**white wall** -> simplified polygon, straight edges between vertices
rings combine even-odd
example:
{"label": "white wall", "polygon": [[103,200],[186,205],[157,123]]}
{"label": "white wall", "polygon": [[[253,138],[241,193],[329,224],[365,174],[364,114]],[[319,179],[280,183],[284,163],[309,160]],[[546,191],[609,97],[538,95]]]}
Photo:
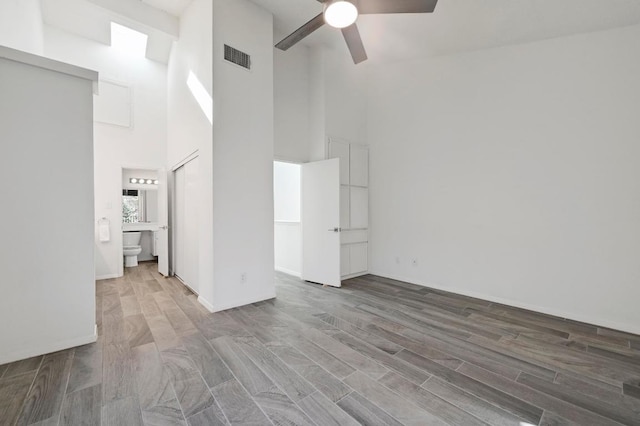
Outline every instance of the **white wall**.
{"label": "white wall", "polygon": [[275,222],[274,237],[274,262],[275,270],[283,272],[300,278],[302,274],[302,231],[301,222]]}
{"label": "white wall", "polygon": [[325,82],[325,134],[330,137],[337,137],[361,144],[367,144],[367,68],[369,64],[365,63],[355,65],[347,51],[327,51],[324,58],[325,64],[324,74]]}
{"label": "white wall", "polygon": [[367,64],[354,65],[348,52],[338,51],[331,51],[321,47],[315,47],[311,49],[310,96],[310,138],[309,157],[311,161],[318,161],[326,158],[326,146],[328,138],[335,137],[362,144],[366,144],[367,128]]}
{"label": "white wall", "polygon": [[274,154],[276,159],[297,162],[306,162],[309,158],[310,141],[309,80],[310,54],[308,47],[300,45],[285,52],[274,48]]}
{"label": "white wall", "polygon": [[186,83],[190,72],[194,73],[210,94],[212,93],[213,76],[212,69],[212,2],[205,0],[194,0],[181,16],[180,25],[180,39],[174,43],[168,67],[168,134],[167,165],[173,166],[197,150],[201,150],[211,143],[212,137],[212,126],[198,105],[193,95],[188,88]]}
{"label": "white wall", "polygon": [[211,95],[213,84],[213,66],[212,62],[213,48],[213,9],[212,2],[208,0],[194,0],[181,16],[180,25],[180,39],[174,43],[168,67],[168,132],[167,165],[169,170],[194,152],[198,151],[198,173],[201,187],[199,200],[198,217],[194,219],[198,224],[198,246],[196,251],[198,256],[198,291],[204,304],[210,308],[213,297],[213,169],[213,135],[212,124],[201,109],[187,86],[187,80],[190,72],[194,73]]}
{"label": "white wall", "polygon": [[300,194],[301,188],[301,168],[300,164],[281,162],[276,161],[274,164],[274,215],[275,221],[294,222],[299,222],[301,214],[301,198]]}
{"label": "white wall", "polygon": [[370,82],[368,135],[371,146],[371,218],[373,273],[602,325],[640,333],[639,286],[640,230],[640,127],[638,119],[640,108],[640,25],[604,32],[594,33],[377,68]]}
{"label": "white wall", "polygon": [[0,3],[0,46],[5,46],[35,54],[42,54],[43,50],[43,24],[40,0],[2,0]]}
{"label": "white wall", "polygon": [[2,261],[2,277],[0,304],[0,364],[95,341],[95,296],[93,254],[93,158],[92,135],[92,81],[43,68],[41,59],[38,67],[0,58],[0,155],[4,160],[0,173],[0,193],[3,199],[0,226],[0,257]]}
{"label": "white wall", "polygon": [[96,242],[96,275],[97,279],[121,276],[123,272],[121,221],[122,168],[160,169],[166,166],[166,139],[167,67],[161,64],[144,58],[133,57],[103,44],[88,40],[45,25],[45,55],[62,61],[100,71],[100,78],[126,84],[132,88],[133,96],[133,127],[128,128],[95,122],[94,127],[95,180],[95,218],[108,217],[111,225],[111,242]]}
{"label": "white wall", "polygon": [[[213,3],[213,38],[214,42],[213,73],[214,123],[213,154],[213,200],[214,292],[210,300],[213,310],[220,310],[274,297],[273,165],[274,151],[273,34],[272,14],[246,0],[220,0]],[[223,60],[223,44],[227,44],[251,55],[251,72]]]}

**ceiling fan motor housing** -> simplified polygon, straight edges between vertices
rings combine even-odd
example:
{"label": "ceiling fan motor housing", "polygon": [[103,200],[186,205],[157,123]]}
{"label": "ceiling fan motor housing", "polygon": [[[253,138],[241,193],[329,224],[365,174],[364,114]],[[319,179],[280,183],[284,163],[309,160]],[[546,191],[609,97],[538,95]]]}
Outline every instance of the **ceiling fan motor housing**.
{"label": "ceiling fan motor housing", "polygon": [[332,27],[341,29],[352,25],[358,17],[357,0],[329,0],[324,2],[323,13],[325,22]]}

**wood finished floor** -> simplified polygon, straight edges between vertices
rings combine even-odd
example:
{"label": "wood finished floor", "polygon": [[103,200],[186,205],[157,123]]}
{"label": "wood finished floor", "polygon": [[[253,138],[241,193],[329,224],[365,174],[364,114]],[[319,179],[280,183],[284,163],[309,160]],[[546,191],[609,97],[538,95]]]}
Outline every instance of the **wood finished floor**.
{"label": "wood finished floor", "polygon": [[124,278],[97,282],[98,343],[0,366],[0,424],[5,425],[272,425],[614,425],[640,425],[640,337],[373,276],[350,280],[340,289],[322,287],[277,274],[277,299],[210,315],[177,280],[159,277],[151,263],[128,269]]}

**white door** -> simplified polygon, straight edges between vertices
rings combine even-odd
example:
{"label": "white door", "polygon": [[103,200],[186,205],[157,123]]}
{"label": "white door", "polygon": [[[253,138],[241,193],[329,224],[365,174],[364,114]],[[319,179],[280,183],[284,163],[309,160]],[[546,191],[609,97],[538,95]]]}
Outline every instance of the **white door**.
{"label": "white door", "polygon": [[340,162],[338,158],[303,164],[301,174],[302,209],[301,213],[303,249],[302,276],[304,280],[339,287],[341,286],[340,271]]}
{"label": "white door", "polygon": [[173,237],[174,239],[173,272],[181,281],[195,292],[199,292],[198,279],[198,209],[197,205],[198,195],[198,158],[196,157],[174,171],[174,178],[175,190],[175,204],[173,221],[174,225]]}
{"label": "white door", "polygon": [[159,228],[156,237],[156,250],[158,257],[158,272],[165,276],[169,276],[168,231],[168,196],[167,173],[165,169],[160,169],[158,172],[158,187],[157,191],[158,205],[158,220]]}

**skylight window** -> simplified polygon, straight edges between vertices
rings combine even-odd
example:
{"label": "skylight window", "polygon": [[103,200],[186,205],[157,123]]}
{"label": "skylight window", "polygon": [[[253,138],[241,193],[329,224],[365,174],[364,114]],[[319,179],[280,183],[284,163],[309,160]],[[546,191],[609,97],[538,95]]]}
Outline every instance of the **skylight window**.
{"label": "skylight window", "polygon": [[212,124],[213,116],[213,102],[211,96],[203,85],[192,71],[190,71],[187,81],[187,85],[189,88],[192,94],[210,123]]}
{"label": "skylight window", "polygon": [[124,26],[111,22],[111,46],[117,49],[139,57],[145,57],[148,36],[145,34]]}

